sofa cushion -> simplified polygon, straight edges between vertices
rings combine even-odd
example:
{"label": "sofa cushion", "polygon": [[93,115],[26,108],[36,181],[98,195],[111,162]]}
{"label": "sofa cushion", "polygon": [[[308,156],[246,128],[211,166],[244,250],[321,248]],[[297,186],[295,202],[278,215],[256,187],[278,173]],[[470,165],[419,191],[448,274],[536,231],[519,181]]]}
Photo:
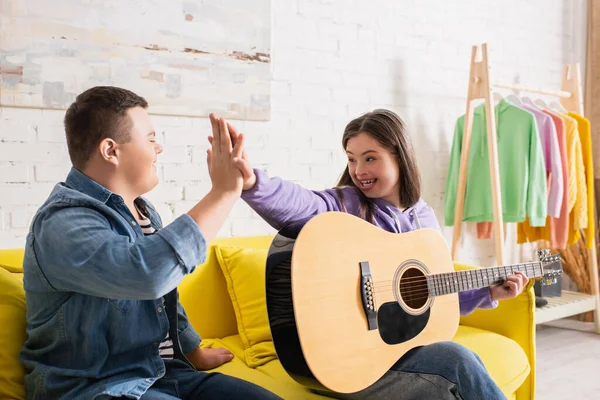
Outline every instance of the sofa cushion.
{"label": "sofa cushion", "polygon": [[[491,376],[505,394],[510,399],[514,398],[514,393],[527,377],[530,369],[526,355],[519,345],[512,340],[496,333],[466,326],[459,326],[453,341],[461,344],[478,354]],[[279,361],[274,359],[254,369],[295,390],[297,394],[303,392],[306,399],[323,397],[309,391],[290,377],[284,369]],[[221,347],[228,348],[237,358],[241,358],[244,353],[242,340],[239,334],[220,339],[207,339],[203,341],[202,347]],[[238,376],[259,384],[256,375],[246,372]]]}
{"label": "sofa cushion", "polygon": [[507,396],[517,390],[525,380],[530,372],[530,368],[529,361],[525,353],[518,343],[511,339],[496,333],[476,328],[465,326],[459,326],[453,341],[463,345],[473,351],[479,356],[492,378],[500,388]]}
{"label": "sofa cushion", "polygon": [[235,357],[245,361],[245,350],[244,345],[239,334],[217,339],[203,339],[200,346],[203,347],[223,347],[229,349],[233,353]]}
{"label": "sofa cushion", "polygon": [[247,365],[253,368],[264,364],[276,358],[276,354],[270,332],[266,307],[265,280],[265,266],[267,253],[267,249],[254,249],[229,246],[217,246],[215,251],[227,283],[227,287],[231,298],[236,316],[238,331],[244,347],[244,357]]}
{"label": "sofa cushion", "polygon": [[328,398],[312,392],[308,389],[293,380],[285,371],[278,360],[274,359],[256,368],[251,368],[245,365],[243,344],[240,335],[234,335],[223,338],[209,339],[203,339],[200,347],[223,348],[228,348],[235,356],[232,362],[226,363],[212,371],[222,373],[237,377],[253,383],[265,388],[271,391],[284,399],[298,399],[307,400]]}
{"label": "sofa cushion", "polygon": [[0,327],[0,381],[0,399],[24,399],[25,395],[23,386],[24,370],[19,358],[19,354],[27,336],[26,331],[26,316],[25,295],[22,282],[22,274],[14,274],[0,267]]}
{"label": "sofa cushion", "polygon": [[24,255],[24,249],[20,248],[21,249],[6,249],[0,251],[0,268],[10,271],[10,272],[21,273],[23,272],[23,267],[22,267]]}

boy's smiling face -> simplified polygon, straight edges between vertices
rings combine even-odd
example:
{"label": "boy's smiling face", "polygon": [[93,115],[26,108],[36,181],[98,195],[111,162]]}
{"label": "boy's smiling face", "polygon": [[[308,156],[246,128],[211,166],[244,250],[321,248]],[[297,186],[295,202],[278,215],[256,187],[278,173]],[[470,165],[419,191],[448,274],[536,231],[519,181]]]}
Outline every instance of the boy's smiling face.
{"label": "boy's smiling face", "polygon": [[158,178],[156,166],[157,156],[162,152],[163,148],[156,140],[156,134],[147,112],[144,108],[138,107],[127,109],[127,114],[131,121],[130,140],[126,143],[118,144],[118,168],[123,182],[129,186],[129,190],[139,196],[151,191],[158,183]]}

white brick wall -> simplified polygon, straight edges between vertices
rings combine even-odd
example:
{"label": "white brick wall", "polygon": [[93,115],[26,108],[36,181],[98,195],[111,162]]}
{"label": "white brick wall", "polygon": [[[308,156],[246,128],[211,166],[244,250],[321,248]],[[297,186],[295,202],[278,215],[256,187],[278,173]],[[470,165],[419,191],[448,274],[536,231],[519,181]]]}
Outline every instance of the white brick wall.
{"label": "white brick wall", "polygon": [[[273,2],[272,58],[273,62],[272,119],[267,122],[234,121],[246,135],[248,152],[253,165],[316,189],[332,186],[345,165],[340,140],[345,124],[360,113],[376,107],[387,107],[399,113],[411,129],[423,179],[423,197],[434,207],[439,220],[443,221],[443,194],[454,123],[465,109],[471,46],[485,41],[489,43],[492,71],[498,80],[555,88],[559,87],[563,62],[583,61],[585,16],[582,0],[508,0],[500,2],[473,0],[372,0],[367,2],[355,0],[283,0]],[[0,112],[0,248],[22,246],[32,212],[46,197],[55,181],[64,178],[69,162],[62,129],[63,112],[2,108]],[[149,194],[167,223],[190,208],[210,187],[206,166],[207,135],[211,128],[207,119],[156,117],[152,118],[165,150],[159,160],[160,186]],[[218,234],[222,236],[273,233],[270,228],[241,202]],[[474,226],[464,226],[460,260],[482,264],[494,263],[494,246],[491,240],[475,240]],[[510,244],[507,255],[519,254],[517,246]],[[452,228],[443,228],[446,238],[451,244]],[[514,244],[514,235],[509,225],[508,242]]]}

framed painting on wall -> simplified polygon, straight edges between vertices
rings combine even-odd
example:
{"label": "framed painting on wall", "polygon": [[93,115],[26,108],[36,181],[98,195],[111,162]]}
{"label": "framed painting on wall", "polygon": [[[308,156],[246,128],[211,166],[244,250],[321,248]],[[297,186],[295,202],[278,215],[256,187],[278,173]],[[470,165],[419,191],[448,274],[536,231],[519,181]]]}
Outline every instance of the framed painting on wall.
{"label": "framed painting on wall", "polygon": [[271,43],[270,0],[56,0],[0,0],[0,106],[65,109],[72,103],[77,94],[93,86],[107,85],[127,88],[146,98],[150,104],[149,112],[153,114],[205,117],[212,111],[231,119],[266,120],[270,118]]}

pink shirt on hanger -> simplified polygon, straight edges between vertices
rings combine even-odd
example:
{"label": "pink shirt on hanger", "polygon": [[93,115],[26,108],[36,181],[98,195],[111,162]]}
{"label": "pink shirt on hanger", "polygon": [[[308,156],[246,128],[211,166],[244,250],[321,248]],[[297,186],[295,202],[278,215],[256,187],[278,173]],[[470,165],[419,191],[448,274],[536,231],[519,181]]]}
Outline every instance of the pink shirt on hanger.
{"label": "pink shirt on hanger", "polygon": [[569,235],[568,182],[569,176],[568,169],[567,146],[565,127],[562,117],[547,110],[541,110],[551,117],[555,126],[560,155],[562,169],[563,197],[558,218],[549,216],[544,227],[531,227],[528,220],[517,224],[517,243],[534,242],[540,240],[546,240],[550,241],[551,247],[558,249],[565,249]]}
{"label": "pink shirt on hanger", "polygon": [[536,119],[538,126],[538,130],[542,144],[546,169],[549,179],[550,187],[548,199],[548,215],[557,218],[560,216],[564,191],[562,158],[561,157],[555,123],[553,121],[551,116],[537,108],[528,104],[516,104],[517,106],[533,113]]}

